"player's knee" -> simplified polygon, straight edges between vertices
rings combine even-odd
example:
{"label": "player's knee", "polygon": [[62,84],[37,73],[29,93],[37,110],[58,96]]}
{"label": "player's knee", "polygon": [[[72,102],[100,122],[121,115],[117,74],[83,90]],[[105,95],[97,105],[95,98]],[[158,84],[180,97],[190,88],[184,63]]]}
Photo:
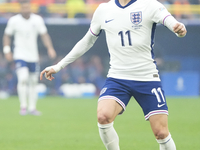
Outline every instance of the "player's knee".
{"label": "player's knee", "polygon": [[97,114],[98,122],[101,124],[107,124],[112,122],[113,120],[112,119],[108,114],[104,113],[99,113]]}
{"label": "player's knee", "polygon": [[158,139],[162,139],[166,138],[169,134],[168,130],[164,129],[160,129],[156,131],[155,130],[154,134],[157,140]]}
{"label": "player's knee", "polygon": [[38,77],[36,76],[31,76],[30,74],[30,84],[35,85],[38,83]]}
{"label": "player's knee", "polygon": [[29,80],[29,76],[28,69],[26,67],[22,67],[24,68],[17,69],[16,73],[17,73],[18,84],[27,84]]}
{"label": "player's knee", "polygon": [[27,84],[28,82],[28,76],[24,76],[26,75],[22,76],[19,76],[18,79],[18,83],[21,84]]}

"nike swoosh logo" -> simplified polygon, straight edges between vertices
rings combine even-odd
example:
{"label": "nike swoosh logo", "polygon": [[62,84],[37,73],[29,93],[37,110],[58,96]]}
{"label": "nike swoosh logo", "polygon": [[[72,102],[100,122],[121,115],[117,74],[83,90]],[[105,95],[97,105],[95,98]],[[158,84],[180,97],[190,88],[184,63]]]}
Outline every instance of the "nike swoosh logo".
{"label": "nike swoosh logo", "polygon": [[158,103],[157,107],[161,107],[165,105],[166,104],[161,104],[160,106]]}
{"label": "nike swoosh logo", "polygon": [[113,21],[115,19],[110,19],[112,20],[105,20],[105,24],[106,23]]}

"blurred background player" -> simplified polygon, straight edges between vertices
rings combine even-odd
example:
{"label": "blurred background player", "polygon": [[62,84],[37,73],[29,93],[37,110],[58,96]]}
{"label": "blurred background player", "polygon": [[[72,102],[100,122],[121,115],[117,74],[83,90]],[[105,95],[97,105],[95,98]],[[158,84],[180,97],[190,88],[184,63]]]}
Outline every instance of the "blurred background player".
{"label": "blurred background player", "polygon": [[[42,18],[35,14],[31,13],[31,5],[28,1],[24,1],[20,3],[21,13],[14,16],[10,18],[8,22],[4,33],[3,42],[3,47],[4,45],[3,51],[7,60],[11,61],[14,59],[16,66],[16,72],[18,80],[17,89],[18,94],[20,102],[20,115],[26,115],[29,111],[29,114],[34,115],[40,115],[41,113],[36,109],[37,97],[37,93],[36,89],[38,81],[39,66],[38,61],[39,61],[39,57],[37,41],[38,36],[40,33],[43,43],[47,49],[48,54],[50,58],[54,59],[56,57],[56,53],[54,49],[52,44],[51,39],[47,31],[47,29]],[[12,55],[11,48],[11,36],[14,36],[14,49]],[[27,102],[28,99],[28,104]]]}

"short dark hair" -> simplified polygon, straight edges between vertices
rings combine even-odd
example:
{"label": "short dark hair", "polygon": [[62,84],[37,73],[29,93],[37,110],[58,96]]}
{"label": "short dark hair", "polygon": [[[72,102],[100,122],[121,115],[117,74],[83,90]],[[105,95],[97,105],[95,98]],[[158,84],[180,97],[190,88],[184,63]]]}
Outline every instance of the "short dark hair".
{"label": "short dark hair", "polygon": [[17,1],[21,4],[30,3],[30,0],[19,0]]}

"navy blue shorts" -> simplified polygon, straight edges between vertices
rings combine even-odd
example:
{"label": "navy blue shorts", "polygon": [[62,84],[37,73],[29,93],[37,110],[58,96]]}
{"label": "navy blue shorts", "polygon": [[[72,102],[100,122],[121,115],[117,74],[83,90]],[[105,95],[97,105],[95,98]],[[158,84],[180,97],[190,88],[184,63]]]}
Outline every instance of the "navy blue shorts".
{"label": "navy blue shorts", "polygon": [[100,96],[98,101],[104,100],[107,99],[113,99],[117,101],[123,108],[123,112],[125,110],[128,103],[132,96],[133,96],[143,110],[144,115],[146,120],[148,120],[150,116],[157,114],[167,114],[168,116],[168,109],[167,104],[165,98],[164,92],[162,89],[161,82],[159,81],[140,81],[128,80],[111,78],[107,78],[106,82],[104,86],[101,91]]}
{"label": "navy blue shorts", "polygon": [[32,63],[21,60],[15,60],[15,63],[16,69],[23,67],[27,67],[28,68],[30,72],[34,73],[35,72],[39,72],[39,64],[34,62]]}

